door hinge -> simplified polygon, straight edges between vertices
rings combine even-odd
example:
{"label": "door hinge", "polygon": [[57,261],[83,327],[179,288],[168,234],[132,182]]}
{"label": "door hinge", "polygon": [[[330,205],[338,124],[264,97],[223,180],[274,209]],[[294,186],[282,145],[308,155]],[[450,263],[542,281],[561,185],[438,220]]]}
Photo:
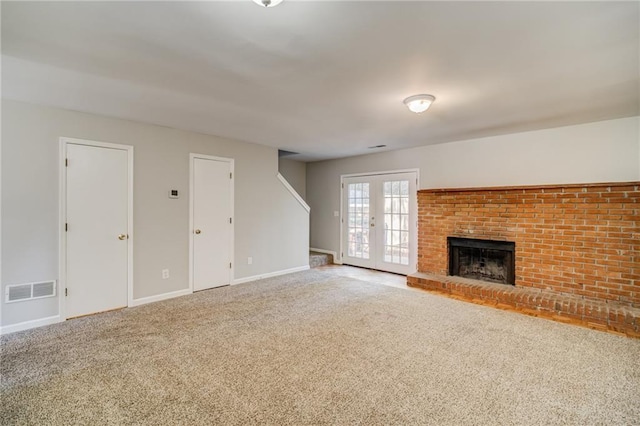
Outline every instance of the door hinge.
{"label": "door hinge", "polygon": [[234,178],[233,177],[233,173],[231,171],[230,173],[230,179]]}
{"label": "door hinge", "polygon": [[65,288],[65,297],[68,296],[68,290],[69,289]]}
{"label": "door hinge", "polygon": [[230,224],[232,224],[232,218],[229,219]]}
{"label": "door hinge", "polygon": [[68,167],[69,162],[67,157],[66,159],[65,157],[65,167]]}
{"label": "door hinge", "polygon": [[341,188],[345,189],[344,188],[344,183],[342,183],[341,186]]}
{"label": "door hinge", "polygon": [[232,268],[232,264],[230,261],[229,266],[230,270]]}
{"label": "door hinge", "polygon": [[65,232],[69,231],[68,230],[68,223],[65,223]]}
{"label": "door hinge", "polygon": [[341,254],[341,258],[344,257],[344,253],[342,251]]}

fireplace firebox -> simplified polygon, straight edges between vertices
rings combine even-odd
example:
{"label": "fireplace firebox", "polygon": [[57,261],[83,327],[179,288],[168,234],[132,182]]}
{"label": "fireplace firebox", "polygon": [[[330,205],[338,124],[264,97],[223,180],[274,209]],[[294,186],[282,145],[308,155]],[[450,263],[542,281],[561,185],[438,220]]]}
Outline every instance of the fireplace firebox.
{"label": "fireplace firebox", "polygon": [[448,237],[449,269],[449,275],[475,279],[489,282],[515,285],[515,242]]}

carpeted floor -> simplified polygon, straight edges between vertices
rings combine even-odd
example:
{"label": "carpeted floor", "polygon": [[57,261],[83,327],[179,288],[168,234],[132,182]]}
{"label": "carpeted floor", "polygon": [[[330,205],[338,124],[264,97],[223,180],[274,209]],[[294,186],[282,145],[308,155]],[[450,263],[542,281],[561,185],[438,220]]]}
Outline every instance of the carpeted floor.
{"label": "carpeted floor", "polygon": [[0,423],[49,425],[158,424],[248,424],[297,425],[338,424],[345,425],[412,424],[455,425],[640,424],[640,341],[457,301],[426,293],[393,288],[312,270],[286,276],[197,293],[190,296],[94,316],[2,337]]}

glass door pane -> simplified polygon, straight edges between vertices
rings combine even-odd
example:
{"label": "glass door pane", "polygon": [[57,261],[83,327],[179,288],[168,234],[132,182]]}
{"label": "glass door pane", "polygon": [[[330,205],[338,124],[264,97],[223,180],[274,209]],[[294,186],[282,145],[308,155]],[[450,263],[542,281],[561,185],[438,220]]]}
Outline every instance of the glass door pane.
{"label": "glass door pane", "polygon": [[409,265],[409,207],[410,203],[409,194],[409,186],[410,182],[407,178],[397,180],[384,180],[382,183],[383,188],[384,210],[383,256],[384,262],[401,265]]}
{"label": "glass door pane", "polygon": [[347,227],[348,241],[348,246],[347,248],[348,256],[363,259],[370,259],[371,254],[370,245],[370,226],[369,222],[370,208],[370,199],[369,194],[370,184],[365,182],[347,184],[347,190],[348,194],[347,201],[347,211],[348,223]]}

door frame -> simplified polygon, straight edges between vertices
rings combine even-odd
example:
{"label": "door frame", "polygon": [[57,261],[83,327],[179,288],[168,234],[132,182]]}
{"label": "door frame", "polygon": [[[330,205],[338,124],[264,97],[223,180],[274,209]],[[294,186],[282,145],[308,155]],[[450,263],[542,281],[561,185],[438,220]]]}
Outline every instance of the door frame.
{"label": "door frame", "polygon": [[[343,264],[344,244],[344,223],[345,219],[344,204],[344,182],[345,178],[374,176],[387,175],[406,173],[416,173],[416,195],[419,190],[420,174],[420,168],[413,168],[411,169],[403,169],[387,171],[368,172],[362,173],[344,174],[340,175],[340,226],[339,235],[340,245],[339,258],[340,264]],[[410,259],[411,264],[417,269],[417,263],[418,221],[418,212],[416,211],[415,233],[411,236],[411,243],[415,248],[415,253],[411,254]]]}
{"label": "door frame", "polygon": [[189,285],[188,289],[192,294],[194,291],[194,276],[193,234],[194,225],[193,221],[194,211],[194,167],[195,159],[200,159],[217,161],[229,163],[231,176],[230,181],[231,188],[230,193],[230,198],[231,232],[230,250],[231,256],[230,280],[229,284],[232,285],[235,278],[235,215],[234,205],[235,177],[234,165],[235,161],[233,158],[222,157],[193,153],[189,153],[189,226],[188,230],[189,240]]}
{"label": "door frame", "polygon": [[58,288],[60,321],[66,321],[66,300],[62,289],[66,289],[67,279],[67,235],[65,230],[67,193],[66,170],[67,145],[71,144],[89,146],[101,148],[123,150],[127,152],[128,166],[128,171],[127,230],[128,237],[127,244],[128,257],[127,262],[127,307],[133,306],[133,241],[134,237],[133,216],[133,178],[134,150],[133,146],[66,137],[59,137],[59,240],[59,284]]}

